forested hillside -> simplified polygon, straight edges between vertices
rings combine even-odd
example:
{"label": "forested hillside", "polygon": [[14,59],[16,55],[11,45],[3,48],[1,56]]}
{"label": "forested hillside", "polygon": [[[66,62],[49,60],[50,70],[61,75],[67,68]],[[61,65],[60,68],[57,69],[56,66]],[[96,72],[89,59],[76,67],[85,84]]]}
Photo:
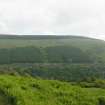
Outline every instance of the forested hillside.
{"label": "forested hillside", "polygon": [[105,65],[104,67],[105,61],[105,42],[101,40],[93,39],[84,37],[64,36],[26,36],[6,35],[1,35],[0,38],[0,73],[3,74],[21,75],[25,75],[25,76],[29,75],[35,77],[39,77],[47,79],[55,79],[65,81],[82,81],[88,78],[99,78],[104,79],[105,77]]}

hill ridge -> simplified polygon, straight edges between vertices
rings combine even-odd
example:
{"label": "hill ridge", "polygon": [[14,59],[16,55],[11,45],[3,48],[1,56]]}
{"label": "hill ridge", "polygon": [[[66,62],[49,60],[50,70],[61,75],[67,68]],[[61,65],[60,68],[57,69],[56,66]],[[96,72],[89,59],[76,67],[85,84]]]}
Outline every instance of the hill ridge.
{"label": "hill ridge", "polygon": [[104,41],[104,40],[94,38],[83,36],[78,36],[74,35],[76,36],[72,35],[18,35],[12,34],[14,35],[6,34],[0,34],[0,39],[31,39],[35,40],[36,38],[36,40],[41,39],[70,39],[74,38],[85,39],[97,40]]}

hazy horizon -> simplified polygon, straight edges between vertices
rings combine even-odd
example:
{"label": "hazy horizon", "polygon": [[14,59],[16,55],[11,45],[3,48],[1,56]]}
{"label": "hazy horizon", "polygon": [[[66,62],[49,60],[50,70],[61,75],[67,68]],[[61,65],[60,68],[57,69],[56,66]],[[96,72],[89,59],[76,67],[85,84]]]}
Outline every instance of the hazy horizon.
{"label": "hazy horizon", "polygon": [[104,30],[105,24],[105,1],[103,0],[43,0],[45,1],[41,0],[37,1],[38,0],[0,0],[0,33],[3,34],[12,34],[23,35],[27,34],[32,35],[53,35],[51,34],[58,35],[76,35],[90,37],[105,40],[105,28]]}
{"label": "hazy horizon", "polygon": [[0,34],[0,36],[4,36],[2,35],[7,36],[69,36],[82,37],[90,38],[103,40],[105,41],[104,37],[103,39],[101,38],[89,36],[81,35],[64,35],[60,34],[62,35],[58,35],[54,34],[56,35],[52,34],[54,35],[42,34],[38,35],[37,33],[37,35],[31,34],[32,35],[26,34]]}

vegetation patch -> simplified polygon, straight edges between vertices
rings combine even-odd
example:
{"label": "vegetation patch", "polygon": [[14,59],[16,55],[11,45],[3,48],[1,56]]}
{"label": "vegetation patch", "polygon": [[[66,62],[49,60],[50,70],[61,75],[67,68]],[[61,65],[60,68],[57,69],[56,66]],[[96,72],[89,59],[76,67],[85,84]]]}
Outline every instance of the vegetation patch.
{"label": "vegetation patch", "polygon": [[[0,77],[0,88],[2,91],[2,93],[0,93],[0,104],[3,105],[104,105],[105,101],[105,89],[91,87],[91,88],[83,88],[78,85],[72,85],[69,83],[52,80],[47,80],[35,79],[31,77],[25,77],[15,76],[3,75],[1,76]],[[4,102],[6,103],[3,103]]]}

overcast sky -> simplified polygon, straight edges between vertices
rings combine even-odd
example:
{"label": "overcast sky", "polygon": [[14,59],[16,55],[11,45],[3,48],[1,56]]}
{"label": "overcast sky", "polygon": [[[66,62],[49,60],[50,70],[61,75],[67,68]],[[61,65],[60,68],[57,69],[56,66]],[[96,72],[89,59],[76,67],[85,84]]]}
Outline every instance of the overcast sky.
{"label": "overcast sky", "polygon": [[52,35],[50,34],[60,35],[58,34],[67,35],[81,35],[93,37],[103,39],[105,39],[105,0],[0,0],[0,33],[11,34],[48,34]]}

